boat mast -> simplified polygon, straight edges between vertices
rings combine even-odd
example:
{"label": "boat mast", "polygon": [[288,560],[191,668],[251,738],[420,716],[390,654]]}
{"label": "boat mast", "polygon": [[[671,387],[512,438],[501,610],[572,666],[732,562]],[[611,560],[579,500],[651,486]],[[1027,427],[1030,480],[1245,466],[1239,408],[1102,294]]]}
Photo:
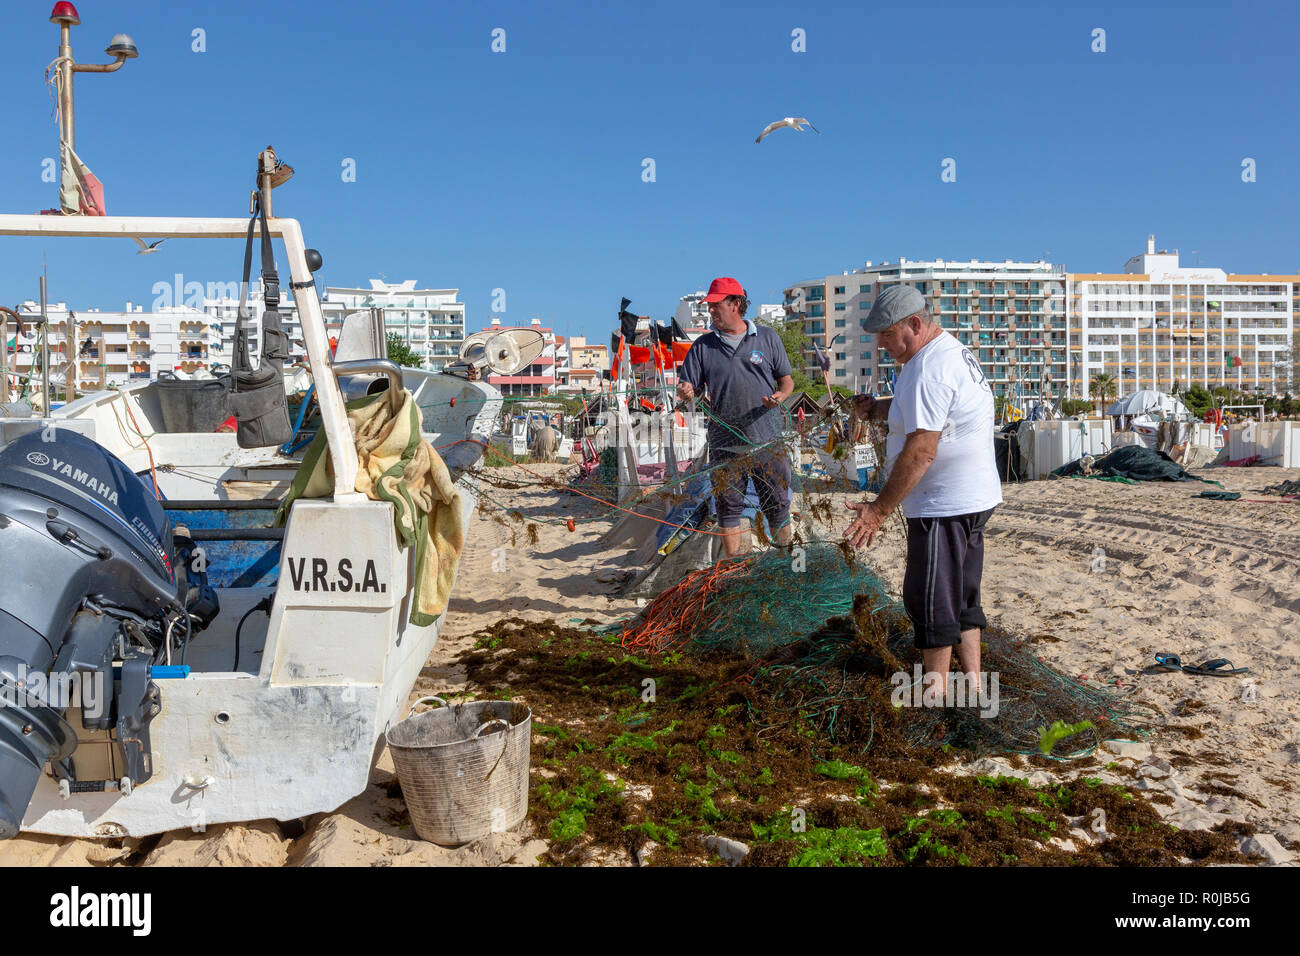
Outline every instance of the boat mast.
{"label": "boat mast", "polygon": [[70,42],[70,28],[81,23],[75,6],[66,0],[61,0],[54,5],[50,17],[50,22],[60,24],[60,44],[57,58],[54,63],[56,79],[60,143],[75,151],[74,94],[73,83],[74,73],[111,73],[119,70],[126,60],[138,57],[138,50],[128,34],[115,34],[105,52],[114,58],[114,62],[109,64],[76,64]]}

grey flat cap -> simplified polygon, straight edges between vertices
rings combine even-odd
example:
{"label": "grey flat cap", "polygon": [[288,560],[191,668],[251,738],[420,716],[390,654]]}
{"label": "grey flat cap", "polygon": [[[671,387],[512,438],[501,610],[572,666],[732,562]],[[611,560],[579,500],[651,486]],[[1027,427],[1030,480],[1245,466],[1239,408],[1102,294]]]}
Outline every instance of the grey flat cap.
{"label": "grey flat cap", "polygon": [[861,327],[867,332],[878,333],[914,314],[926,311],[925,299],[913,286],[888,286],[879,294]]}

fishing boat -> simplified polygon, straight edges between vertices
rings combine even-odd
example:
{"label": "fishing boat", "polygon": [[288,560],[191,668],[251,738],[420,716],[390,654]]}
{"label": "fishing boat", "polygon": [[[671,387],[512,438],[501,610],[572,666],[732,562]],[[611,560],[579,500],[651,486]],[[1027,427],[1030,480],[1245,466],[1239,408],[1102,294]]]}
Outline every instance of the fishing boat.
{"label": "fishing boat", "polygon": [[[445,618],[413,624],[411,595],[418,578],[414,549],[399,545],[391,505],[356,492],[358,460],[338,376],[382,375],[393,390],[403,387],[403,371],[381,359],[333,363],[298,222],[271,217],[268,232],[282,242],[293,278],[332,477],[332,494],[294,502],[283,528],[272,526],[281,491],[302,466],[275,448],[241,448],[234,433],[167,433],[156,386],[94,394],[64,406],[59,417],[9,420],[0,457],[0,559],[7,571],[0,586],[0,691],[0,837],[26,831],[77,836],[138,836],[203,823],[295,818],[336,808],[364,789],[385,730],[400,714]],[[465,366],[418,382],[423,431],[442,456],[456,485],[459,526],[466,527],[477,497],[465,476],[481,455],[502,397]],[[244,220],[0,215],[0,236],[242,238]],[[24,690],[34,679],[48,688],[94,678],[102,683],[95,705]]]}
{"label": "fishing boat", "polygon": [[[414,682],[439,637],[459,551],[477,497],[469,472],[482,455],[502,398],[483,378],[502,369],[483,357],[413,378],[382,357],[340,361],[333,355],[312,274],[322,257],[306,247],[299,221],[271,215],[271,150],[259,156],[255,207],[266,213],[261,219],[79,215],[0,215],[0,235],[57,243],[93,240],[255,238],[279,241],[293,283],[319,416],[318,437],[302,463],[279,447],[248,441],[258,417],[244,407],[237,432],[168,432],[158,383],[88,395],[61,408],[56,416],[9,418],[0,427],[0,839],[28,832],[80,837],[136,837],[180,828],[269,818],[288,820],[335,809],[364,790],[387,728],[402,717]],[[392,502],[357,491],[361,460],[345,403],[349,387],[386,393],[401,408],[419,407],[419,429],[445,465],[449,492],[434,518],[451,531],[429,534],[439,554],[437,595],[426,590],[431,560],[419,540],[404,542]],[[280,490],[298,476],[317,485],[287,504]],[[65,48],[75,11],[61,23]],[[272,378],[268,395],[284,391]]]}

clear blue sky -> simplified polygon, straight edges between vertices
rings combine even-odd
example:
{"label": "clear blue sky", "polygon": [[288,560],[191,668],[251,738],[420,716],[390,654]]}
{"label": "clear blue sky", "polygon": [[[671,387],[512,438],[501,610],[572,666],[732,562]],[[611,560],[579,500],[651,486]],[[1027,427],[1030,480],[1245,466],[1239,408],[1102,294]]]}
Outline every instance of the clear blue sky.
{"label": "clear blue sky", "polygon": [[[736,275],[758,302],[778,301],[785,284],[903,255],[914,258],[1049,258],[1076,271],[1119,271],[1153,231],[1159,244],[1228,271],[1282,273],[1300,270],[1300,105],[1294,63],[1300,17],[1295,4],[999,3],[409,3],[81,0],[72,45],[81,62],[100,62],[111,34],[129,32],[142,53],[114,76],[77,76],[78,152],[103,181],[112,214],[242,216],[256,152],[271,142],[298,174],[276,193],[276,211],[301,220],[308,243],[323,252],[327,284],[354,285],[378,275],[460,288],[471,330],[487,323],[493,288],[505,288],[509,323],[537,316],[560,330],[605,340],[624,294],[639,312],[661,318],[714,275]],[[235,281],[243,253],[237,242],[173,240],[146,258],[126,242],[0,239],[0,303],[35,297],[42,254],[48,258],[51,298],[81,308],[152,302],[155,281]],[[0,211],[31,212],[57,204],[55,187],[40,180],[42,158],[56,156],[57,134],[41,73],[57,51],[58,28],[46,21],[52,0],[6,0],[2,9]],[[759,129],[784,115],[808,116],[822,135],[782,130],[755,146]],[[957,182],[940,182],[940,162],[957,160]],[[491,52],[491,30],[506,29],[506,53]],[[1257,182],[1240,181],[1245,156],[1257,162]],[[807,53],[791,52],[793,29],[806,30]],[[1091,52],[1093,28],[1106,30],[1106,53]],[[206,30],[206,53],[191,52],[193,29]],[[356,183],[341,181],[343,159],[356,159]],[[641,181],[645,157],[655,159],[657,182]]]}

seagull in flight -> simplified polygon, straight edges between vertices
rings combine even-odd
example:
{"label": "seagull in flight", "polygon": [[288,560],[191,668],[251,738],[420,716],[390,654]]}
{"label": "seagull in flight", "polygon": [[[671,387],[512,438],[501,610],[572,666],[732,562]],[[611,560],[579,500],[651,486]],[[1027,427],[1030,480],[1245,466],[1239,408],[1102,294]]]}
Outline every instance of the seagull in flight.
{"label": "seagull in flight", "polygon": [[159,245],[167,240],[165,238],[154,241],[153,243],[147,244],[140,238],[136,237],[132,237],[134,242],[139,246],[139,250],[137,254],[142,255],[147,255],[156,252]]}
{"label": "seagull in flight", "polygon": [[820,133],[806,118],[786,117],[781,120],[773,122],[763,129],[763,130],[755,141],[757,145],[764,137],[778,129],[784,127],[788,127],[798,131],[802,132],[805,125],[810,128],[815,132]]}

